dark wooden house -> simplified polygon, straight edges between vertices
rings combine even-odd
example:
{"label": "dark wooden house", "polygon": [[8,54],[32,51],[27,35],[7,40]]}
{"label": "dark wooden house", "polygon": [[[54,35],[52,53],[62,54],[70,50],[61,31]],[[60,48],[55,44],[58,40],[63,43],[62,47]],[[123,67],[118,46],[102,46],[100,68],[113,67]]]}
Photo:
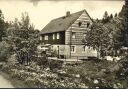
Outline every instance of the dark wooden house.
{"label": "dark wooden house", "polygon": [[62,55],[66,57],[67,58],[73,57],[77,57],[82,58],[88,56],[95,55],[94,50],[90,49],[87,48],[82,41],[85,37],[87,33],[87,31],[89,31],[93,21],[89,15],[86,10],[83,10],[72,14],[68,11],[65,16],[59,17],[61,18],[54,19],[43,28],[40,34],[40,38],[44,44],[51,44],[53,49],[57,51],[59,55]]}

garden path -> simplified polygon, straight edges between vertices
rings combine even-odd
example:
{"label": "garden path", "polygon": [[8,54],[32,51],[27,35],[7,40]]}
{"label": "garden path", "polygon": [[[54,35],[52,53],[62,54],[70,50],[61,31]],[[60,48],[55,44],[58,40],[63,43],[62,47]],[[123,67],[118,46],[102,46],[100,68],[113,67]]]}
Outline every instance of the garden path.
{"label": "garden path", "polygon": [[1,74],[0,77],[0,88],[14,88],[14,87],[9,80],[5,79]]}

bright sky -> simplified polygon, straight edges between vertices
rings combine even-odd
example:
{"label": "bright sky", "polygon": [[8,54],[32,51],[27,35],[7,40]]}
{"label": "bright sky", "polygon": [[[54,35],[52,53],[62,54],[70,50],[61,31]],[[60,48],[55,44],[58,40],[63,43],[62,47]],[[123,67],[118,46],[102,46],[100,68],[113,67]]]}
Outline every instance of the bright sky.
{"label": "bright sky", "polygon": [[53,19],[63,16],[66,14],[66,11],[70,11],[72,13],[85,9],[86,9],[90,16],[95,19],[98,18],[102,18],[103,15],[105,11],[108,11],[109,14],[114,14],[120,12],[122,7],[124,3],[123,1],[104,1],[100,0],[94,1],[93,0],[89,1],[71,1],[39,1],[37,5],[34,5],[36,4],[29,1],[22,0],[16,1],[18,0],[3,0],[1,1],[0,2],[0,8],[4,14],[5,20],[12,21],[15,19],[13,18],[20,18],[22,12],[28,12],[29,15],[32,23],[34,24],[36,28],[40,30],[46,25]]}

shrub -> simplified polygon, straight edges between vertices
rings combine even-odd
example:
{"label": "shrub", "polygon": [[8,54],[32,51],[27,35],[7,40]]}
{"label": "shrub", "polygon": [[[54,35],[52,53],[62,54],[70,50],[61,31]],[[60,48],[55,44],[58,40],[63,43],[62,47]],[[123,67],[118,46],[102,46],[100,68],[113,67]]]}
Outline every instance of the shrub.
{"label": "shrub", "polygon": [[47,57],[45,56],[41,57],[37,57],[36,60],[36,61],[39,66],[48,67],[51,69],[60,68],[62,67],[63,63],[63,61],[57,60],[47,59]]}
{"label": "shrub", "polygon": [[48,62],[50,69],[61,68],[62,68],[63,62],[64,61],[56,60],[48,60]]}
{"label": "shrub", "polygon": [[0,61],[4,61],[7,62],[8,57],[10,56],[11,50],[11,46],[4,41],[0,42]]}
{"label": "shrub", "polygon": [[48,61],[46,57],[45,56],[43,57],[38,57],[37,56],[36,61],[39,66],[44,66],[44,67],[48,66]]}

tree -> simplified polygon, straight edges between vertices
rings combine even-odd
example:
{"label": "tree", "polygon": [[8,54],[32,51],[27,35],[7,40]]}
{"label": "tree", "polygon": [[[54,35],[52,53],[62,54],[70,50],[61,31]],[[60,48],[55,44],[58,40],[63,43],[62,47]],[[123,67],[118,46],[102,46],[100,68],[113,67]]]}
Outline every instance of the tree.
{"label": "tree", "polygon": [[27,12],[23,12],[25,13],[22,13],[21,21],[20,24],[22,29],[29,30],[34,30],[34,25],[30,23],[30,18]]}
{"label": "tree", "polygon": [[110,38],[110,42],[111,46],[110,44],[109,46],[108,49],[109,47],[108,51],[111,56],[116,56],[117,55],[117,51],[120,51],[120,47],[121,49],[124,43],[123,33],[124,29],[123,31],[122,19],[118,17],[116,18],[114,18],[109,21],[110,22],[103,25],[107,28],[108,32],[109,30],[109,35],[111,39]]}
{"label": "tree", "polygon": [[[128,12],[128,1],[126,0],[125,1],[125,5],[123,5],[121,12],[120,11],[119,16],[121,19],[122,30],[123,36],[123,46],[128,47],[128,39],[127,41],[128,37],[128,14],[127,16]],[[117,73],[117,77],[121,80],[127,82],[128,82],[128,75],[127,77],[128,73],[128,64],[127,66],[128,62],[128,53],[126,54],[125,54],[124,58],[122,58],[119,62],[121,66],[119,71]],[[126,87],[128,87],[128,85],[123,86]]]}
{"label": "tree", "polygon": [[98,54],[97,53],[99,59],[101,55],[103,58],[104,56],[104,55],[103,51],[104,53],[110,43],[110,37],[108,33],[110,32],[106,29],[106,27],[102,25],[104,24],[98,23],[93,23],[93,24],[90,31],[88,32],[85,38],[84,42],[86,46],[88,46],[92,47],[97,50]]}
{"label": "tree", "polygon": [[113,19],[113,14],[111,14],[110,17],[110,19]]}
{"label": "tree", "polygon": [[121,13],[120,11],[119,16],[122,20],[122,24],[121,22],[123,30],[124,42],[124,46],[127,46],[128,48],[128,39],[127,41],[128,37],[128,14],[127,16],[128,12],[128,5],[124,5],[122,8]]}
{"label": "tree", "polygon": [[117,17],[118,16],[116,12],[114,17]]}
{"label": "tree", "polygon": [[7,38],[5,40],[7,43],[11,45],[13,49],[12,52],[16,54],[17,54],[17,60],[20,61],[18,62],[22,64],[27,63],[27,65],[30,61],[34,60],[34,56],[32,55],[36,55],[36,52],[37,46],[39,42],[38,36],[39,32],[39,31],[34,29],[34,25],[30,23],[30,19],[28,15],[29,14],[24,13],[26,14],[22,14],[21,21],[20,21],[17,19],[15,19],[15,21],[11,23],[8,29],[7,30]]}
{"label": "tree", "polygon": [[12,24],[15,28],[16,29],[20,29],[21,27],[20,28],[20,23],[16,17],[14,21]]}
{"label": "tree", "polygon": [[109,20],[109,16],[107,11],[106,10],[103,16],[102,23],[107,23]]}
{"label": "tree", "polygon": [[[123,45],[122,46],[128,47],[128,39],[127,41],[128,37],[128,14],[127,16],[128,12],[128,7],[127,0],[125,0],[125,5],[123,5],[121,12],[120,12],[118,17],[120,18],[121,23],[120,24],[120,28],[122,32],[121,31],[122,35],[122,39],[121,40],[123,41]],[[124,57],[119,61],[120,68],[117,72],[117,78],[122,82],[128,82],[128,75],[127,77],[128,73],[128,64],[127,66],[128,62],[128,53],[124,54],[123,52],[124,56],[123,54]],[[128,87],[128,85],[126,83],[122,83],[123,87]],[[119,26],[118,24],[117,26]]]}
{"label": "tree", "polygon": [[117,53],[117,51],[118,51],[122,48],[123,44],[123,36],[122,29],[117,25],[116,26],[118,27],[114,29],[111,34],[112,34],[112,40],[111,47],[114,49],[112,49],[115,53],[115,57]]}
{"label": "tree", "polygon": [[3,14],[1,10],[0,11],[0,41],[2,41],[2,38],[5,34],[5,24]]}
{"label": "tree", "polygon": [[109,12],[105,11],[103,18],[106,19],[108,18],[108,13]]}

